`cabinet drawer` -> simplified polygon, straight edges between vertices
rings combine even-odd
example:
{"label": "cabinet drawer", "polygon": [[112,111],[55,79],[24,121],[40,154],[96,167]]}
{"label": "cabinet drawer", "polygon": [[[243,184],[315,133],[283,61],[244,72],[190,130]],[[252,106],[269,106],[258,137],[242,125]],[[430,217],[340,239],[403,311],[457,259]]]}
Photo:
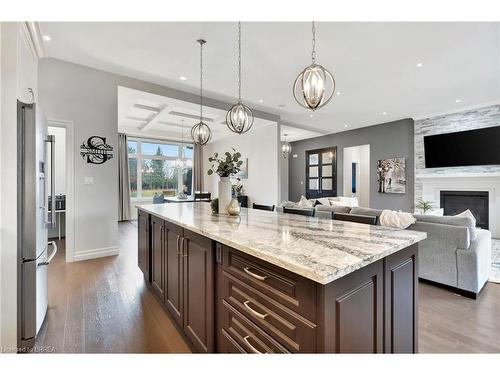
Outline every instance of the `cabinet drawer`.
{"label": "cabinet drawer", "polygon": [[242,253],[227,246],[223,246],[223,269],[229,273],[285,306],[305,317],[312,322],[316,322],[316,286],[314,282],[298,275]]}
{"label": "cabinet drawer", "polygon": [[220,340],[219,344],[218,353],[233,354],[246,354],[247,352],[239,345],[237,343],[225,330],[221,330]]}
{"label": "cabinet drawer", "polygon": [[240,313],[226,301],[222,300],[223,310],[223,325],[222,330],[226,331],[221,334],[227,334],[236,342],[238,347],[243,348],[246,352],[259,354],[272,353],[290,353],[286,349],[270,337],[261,329],[254,324]]}
{"label": "cabinet drawer", "polygon": [[239,312],[258,326],[267,334],[273,338],[291,352],[303,352],[308,353],[316,351],[316,325],[293,311],[270,298],[263,293],[223,270],[222,275],[222,293],[221,298],[224,299]]}

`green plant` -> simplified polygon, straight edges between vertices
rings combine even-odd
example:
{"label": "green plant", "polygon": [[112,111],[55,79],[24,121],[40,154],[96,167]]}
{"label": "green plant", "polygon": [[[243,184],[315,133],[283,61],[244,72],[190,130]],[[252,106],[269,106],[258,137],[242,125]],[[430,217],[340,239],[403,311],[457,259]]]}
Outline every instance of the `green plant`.
{"label": "green plant", "polygon": [[212,175],[213,173],[217,173],[221,177],[228,177],[237,173],[240,171],[240,168],[244,161],[239,160],[242,155],[233,148],[232,147],[233,153],[232,155],[230,152],[225,152],[224,157],[220,158],[216,151],[212,156],[208,158],[208,161],[212,163],[211,167],[207,172],[208,175]]}
{"label": "green plant", "polygon": [[219,202],[218,198],[213,198],[215,199],[211,200],[210,205],[212,212],[212,213],[217,214],[218,212],[218,202]]}
{"label": "green plant", "polygon": [[428,211],[432,209],[433,208],[432,203],[433,202],[429,201],[420,200],[417,205],[416,207],[422,210],[424,214]]}

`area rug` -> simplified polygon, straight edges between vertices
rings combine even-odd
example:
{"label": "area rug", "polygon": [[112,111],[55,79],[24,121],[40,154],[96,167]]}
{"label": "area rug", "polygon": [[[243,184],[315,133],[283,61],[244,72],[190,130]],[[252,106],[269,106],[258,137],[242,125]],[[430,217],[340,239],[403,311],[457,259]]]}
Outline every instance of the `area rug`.
{"label": "area rug", "polygon": [[491,282],[500,283],[500,239],[492,239],[492,263],[490,276],[489,281]]}

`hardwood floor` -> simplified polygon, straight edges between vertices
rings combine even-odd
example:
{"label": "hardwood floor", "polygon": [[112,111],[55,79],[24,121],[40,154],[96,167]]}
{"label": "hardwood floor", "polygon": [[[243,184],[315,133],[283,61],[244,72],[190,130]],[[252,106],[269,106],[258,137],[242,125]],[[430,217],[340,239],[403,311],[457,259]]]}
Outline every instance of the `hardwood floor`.
{"label": "hardwood floor", "polygon": [[467,298],[454,294],[447,290],[420,282],[419,287],[420,302],[419,307],[419,352],[424,353],[500,353],[500,284],[487,283],[477,300]]}
{"label": "hardwood floor", "polygon": [[37,346],[53,347],[55,352],[74,353],[189,353],[190,349],[151,292],[146,286],[142,274],[137,266],[137,227],[130,223],[120,223],[119,228],[120,256],[70,263],[64,263],[64,240],[59,245],[60,251],[49,267],[49,307],[48,314],[37,341]]}
{"label": "hardwood floor", "polygon": [[[117,353],[186,353],[191,352],[183,339],[156,299],[145,285],[142,275],[137,266],[137,227],[130,223],[119,223],[119,239],[121,248],[119,256],[72,263],[64,263],[64,240],[60,245],[61,250],[49,268],[49,313],[37,341],[37,346],[52,346],[56,352]],[[500,284],[488,283],[477,301],[459,296],[438,287],[420,283],[419,328],[419,352],[424,353],[500,353]]]}

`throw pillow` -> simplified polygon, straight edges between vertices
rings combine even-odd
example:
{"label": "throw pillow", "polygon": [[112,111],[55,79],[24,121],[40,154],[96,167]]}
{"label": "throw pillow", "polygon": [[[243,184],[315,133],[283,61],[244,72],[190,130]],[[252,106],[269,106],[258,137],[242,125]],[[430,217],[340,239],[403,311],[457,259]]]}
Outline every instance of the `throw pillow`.
{"label": "throw pillow", "polygon": [[314,207],[314,203],[309,201],[308,199],[303,196],[302,195],[300,199],[297,203],[297,207],[302,208],[312,208]]}
{"label": "throw pillow", "polygon": [[471,234],[471,239],[477,238],[476,237],[476,219],[472,213],[469,209],[466,210],[456,215],[453,216],[464,217],[468,217],[472,222],[472,226],[470,236]]}
{"label": "throw pillow", "polygon": [[473,227],[476,227],[476,219],[472,213],[469,209],[466,210],[459,214],[453,216],[460,217],[467,217],[471,219],[473,223]]}
{"label": "throw pillow", "polygon": [[412,214],[400,211],[396,211],[388,210],[384,209],[381,214],[379,218],[381,226],[397,228],[405,229],[409,227],[410,225],[415,223],[416,221]]}

